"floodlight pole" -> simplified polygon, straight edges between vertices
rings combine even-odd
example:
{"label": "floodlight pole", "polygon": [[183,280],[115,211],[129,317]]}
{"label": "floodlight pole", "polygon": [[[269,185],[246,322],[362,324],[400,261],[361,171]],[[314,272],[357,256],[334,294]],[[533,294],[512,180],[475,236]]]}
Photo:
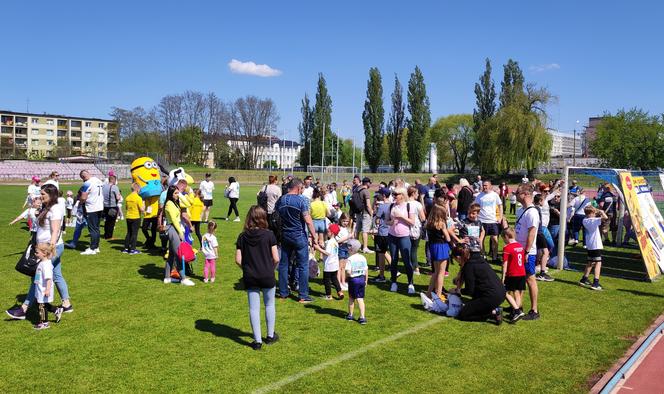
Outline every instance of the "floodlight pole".
{"label": "floodlight pole", "polygon": [[340,139],[339,137],[339,133],[337,133],[336,155],[336,171],[335,182],[339,183],[338,182],[339,166],[339,143]]}
{"label": "floodlight pole", "polygon": [[325,143],[325,122],[323,122],[322,127],[323,125],[322,136],[322,141],[321,160],[321,176],[320,181],[323,182],[324,161]]}
{"label": "floodlight pole", "polygon": [[565,166],[564,171],[564,182],[560,191],[561,196],[560,209],[560,218],[557,251],[558,262],[557,263],[557,269],[561,271],[564,267],[565,237],[567,226],[567,214],[569,182],[569,166]]}

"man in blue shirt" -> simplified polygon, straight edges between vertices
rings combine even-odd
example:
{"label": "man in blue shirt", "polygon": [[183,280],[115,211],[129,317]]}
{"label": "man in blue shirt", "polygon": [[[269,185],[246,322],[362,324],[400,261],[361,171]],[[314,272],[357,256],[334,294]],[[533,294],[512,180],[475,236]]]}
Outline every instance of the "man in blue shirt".
{"label": "man in blue shirt", "polygon": [[[304,188],[303,182],[296,177],[290,182],[288,193],[280,198],[275,205],[275,209],[279,214],[281,222],[282,239],[281,244],[281,255],[278,268],[279,286],[279,297],[284,298],[289,296],[288,284],[290,256],[294,256],[299,279],[299,303],[308,303],[313,301],[309,295],[308,278],[309,274],[308,263],[309,257],[307,229],[311,235],[316,234],[310,214],[310,208],[309,201],[301,195]],[[313,244],[317,244],[317,237],[313,236],[312,240]]]}

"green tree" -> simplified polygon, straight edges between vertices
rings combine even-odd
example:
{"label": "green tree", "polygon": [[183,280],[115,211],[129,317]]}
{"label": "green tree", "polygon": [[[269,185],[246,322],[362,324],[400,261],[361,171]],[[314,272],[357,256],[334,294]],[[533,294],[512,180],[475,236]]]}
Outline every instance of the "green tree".
{"label": "green tree", "polygon": [[196,126],[189,126],[175,132],[172,137],[172,143],[175,145],[173,150],[175,155],[174,159],[176,163],[202,165],[204,161],[203,146],[202,141],[203,133],[202,129]]}
{"label": "green tree", "polygon": [[414,71],[411,75],[408,85],[408,108],[410,117],[407,123],[409,131],[407,141],[409,161],[413,172],[420,172],[427,150],[422,148],[426,146],[427,132],[430,126],[431,120],[429,99],[426,92],[426,88],[421,70],[416,66]]}
{"label": "green tree", "polygon": [[167,152],[166,140],[160,132],[156,131],[137,131],[132,134],[121,139],[120,148],[123,153],[133,153],[137,156],[146,155],[163,155]]}
{"label": "green tree", "polygon": [[301,103],[301,109],[302,119],[298,126],[300,141],[303,147],[300,152],[300,156],[299,161],[302,165],[306,165],[307,169],[311,165],[310,160],[310,153],[312,137],[314,125],[314,115],[313,110],[310,105],[310,101],[308,96],[306,93]]}
{"label": "green tree", "polygon": [[489,144],[492,138],[488,133],[491,129],[487,127],[482,127],[494,116],[496,109],[496,102],[495,104],[496,95],[494,83],[491,77],[491,64],[488,58],[485,61],[485,70],[479,79],[479,82],[475,84],[476,107],[473,112],[473,124],[474,130],[473,151],[473,160],[481,172],[483,171],[484,163],[490,160],[492,146]]}
{"label": "green tree", "polygon": [[614,115],[606,113],[597,128],[596,136],[590,141],[590,148],[593,154],[600,158],[604,164],[610,167],[618,168],[647,170],[664,167],[664,116],[652,115],[641,109],[633,108],[626,112],[623,108]]}
{"label": "green tree", "polygon": [[405,116],[405,105],[403,101],[403,90],[398,78],[395,73],[395,83],[393,92],[391,96],[392,107],[388,122],[387,132],[389,159],[395,173],[400,171],[402,162],[406,161],[403,156],[407,149],[404,149],[404,129],[406,126],[407,120]]}
{"label": "green tree", "polygon": [[367,94],[362,115],[365,136],[364,149],[364,156],[372,172],[376,172],[381,158],[381,152],[384,130],[384,119],[383,96],[382,79],[378,68],[372,67],[369,72],[369,79],[367,83]]}
{"label": "green tree", "polygon": [[501,83],[500,106],[505,107],[519,99],[519,95],[523,92],[525,84],[525,80],[521,69],[516,61],[509,59],[507,63],[504,66],[504,75],[503,80]]}
{"label": "green tree", "polygon": [[467,114],[455,114],[440,118],[434,123],[430,130],[430,137],[431,141],[436,143],[438,154],[438,164],[441,165],[452,161],[457,173],[465,173],[467,163],[472,151],[475,140],[475,136],[473,120],[473,115]]}
{"label": "green tree", "polygon": [[312,164],[321,164],[321,150],[324,146],[326,152],[330,152],[332,138],[331,125],[332,101],[326,86],[326,81],[322,73],[319,73],[317,87],[316,100],[313,111],[313,124],[311,149],[312,155]]}

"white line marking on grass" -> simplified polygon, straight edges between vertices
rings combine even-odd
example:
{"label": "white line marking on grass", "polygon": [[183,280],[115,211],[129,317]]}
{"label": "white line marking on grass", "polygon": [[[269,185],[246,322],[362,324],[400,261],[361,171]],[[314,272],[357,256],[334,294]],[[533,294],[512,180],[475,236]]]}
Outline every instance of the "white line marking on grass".
{"label": "white line marking on grass", "polygon": [[306,376],[323,370],[336,364],[346,361],[380,346],[397,340],[405,336],[410,335],[427,328],[446,319],[442,317],[436,317],[406,330],[378,340],[354,351],[346,353],[309,368],[303,370],[276,382],[267,385],[253,391],[254,394],[259,394],[266,393],[277,390]]}

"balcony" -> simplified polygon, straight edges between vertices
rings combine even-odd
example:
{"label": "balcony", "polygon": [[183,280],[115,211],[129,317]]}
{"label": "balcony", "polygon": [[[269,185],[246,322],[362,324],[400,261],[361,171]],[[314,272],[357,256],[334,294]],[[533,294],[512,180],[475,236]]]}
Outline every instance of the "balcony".
{"label": "balcony", "polygon": [[80,141],[81,139],[81,134],[79,133],[73,133],[72,131],[70,138],[71,140],[75,140]]}
{"label": "balcony", "polygon": [[76,129],[80,130],[82,127],[82,122],[80,121],[71,121],[71,127],[72,129]]}
{"label": "balcony", "polygon": [[11,127],[2,126],[0,131],[2,134],[9,135],[13,135],[13,128]]}
{"label": "balcony", "polygon": [[57,127],[60,129],[67,129],[68,127],[68,125],[66,121],[58,121]]}

